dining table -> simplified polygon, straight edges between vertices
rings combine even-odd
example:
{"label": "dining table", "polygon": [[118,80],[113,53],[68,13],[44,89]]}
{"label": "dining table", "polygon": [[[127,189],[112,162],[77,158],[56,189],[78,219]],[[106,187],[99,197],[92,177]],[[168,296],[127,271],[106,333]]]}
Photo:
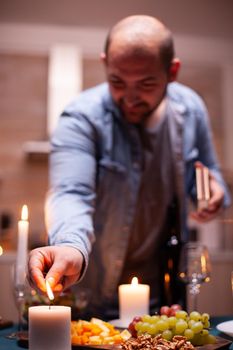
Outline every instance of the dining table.
{"label": "dining table", "polygon": [[[17,324],[13,324],[13,325],[0,330],[0,350],[19,350],[24,348],[28,348],[28,343],[23,341],[19,341],[15,338],[9,336],[16,332],[17,332]],[[233,350],[233,338],[219,331],[216,327],[219,324],[226,321],[233,320],[233,315],[231,316],[223,316],[211,317],[211,328],[210,333],[216,336],[222,337],[223,338],[229,340],[229,344],[226,344],[228,345],[223,348]],[[206,345],[206,349],[211,350],[210,345]]]}

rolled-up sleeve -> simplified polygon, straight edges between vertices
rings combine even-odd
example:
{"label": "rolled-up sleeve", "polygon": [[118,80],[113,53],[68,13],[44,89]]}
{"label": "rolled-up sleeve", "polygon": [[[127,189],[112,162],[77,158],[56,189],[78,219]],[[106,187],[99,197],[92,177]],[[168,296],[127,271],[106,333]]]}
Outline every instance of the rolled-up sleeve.
{"label": "rolled-up sleeve", "polygon": [[52,149],[50,157],[50,171],[49,175],[50,189],[47,196],[45,209],[46,213],[46,224],[48,231],[50,244],[55,245],[63,245],[75,247],[83,254],[85,262],[85,270],[88,264],[88,257],[90,253],[92,244],[95,240],[93,226],[93,217],[95,200],[96,158],[96,144],[95,129],[85,116],[80,115],[78,116],[62,116],[52,139]]}

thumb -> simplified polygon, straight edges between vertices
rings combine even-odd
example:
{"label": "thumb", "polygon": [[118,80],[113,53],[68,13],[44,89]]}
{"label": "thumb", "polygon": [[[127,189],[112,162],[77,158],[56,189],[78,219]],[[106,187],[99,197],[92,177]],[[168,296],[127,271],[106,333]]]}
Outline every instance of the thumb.
{"label": "thumb", "polygon": [[63,285],[62,283],[65,273],[65,265],[62,263],[58,261],[54,261],[53,265],[51,267],[48,272],[46,276],[46,279],[49,283],[51,288],[55,291],[60,291],[63,289]]}

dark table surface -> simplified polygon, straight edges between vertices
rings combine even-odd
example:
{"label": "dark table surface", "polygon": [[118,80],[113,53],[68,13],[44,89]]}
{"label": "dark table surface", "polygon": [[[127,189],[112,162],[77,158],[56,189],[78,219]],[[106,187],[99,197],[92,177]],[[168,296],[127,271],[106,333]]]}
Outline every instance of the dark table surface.
{"label": "dark table surface", "polygon": [[[16,350],[23,349],[23,346],[19,345],[16,339],[10,339],[6,337],[17,331],[17,325],[12,325],[14,326],[10,327],[0,330],[0,350]],[[226,316],[224,317],[215,317],[211,318],[211,324],[212,330],[211,328],[211,333],[217,336],[220,336],[233,342],[233,338],[230,337],[220,332],[216,329],[216,325],[217,325],[222,322],[230,320],[233,320],[233,316]],[[233,350],[233,344],[229,344],[231,345],[227,348]]]}

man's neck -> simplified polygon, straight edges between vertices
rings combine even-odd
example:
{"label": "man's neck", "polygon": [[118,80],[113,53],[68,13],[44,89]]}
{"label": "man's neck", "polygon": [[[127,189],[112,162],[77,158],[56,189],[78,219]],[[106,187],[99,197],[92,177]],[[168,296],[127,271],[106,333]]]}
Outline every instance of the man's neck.
{"label": "man's neck", "polygon": [[164,98],[156,109],[157,110],[154,110],[145,122],[145,127],[148,129],[154,129],[156,126],[158,124],[165,114],[166,104],[166,98]]}

